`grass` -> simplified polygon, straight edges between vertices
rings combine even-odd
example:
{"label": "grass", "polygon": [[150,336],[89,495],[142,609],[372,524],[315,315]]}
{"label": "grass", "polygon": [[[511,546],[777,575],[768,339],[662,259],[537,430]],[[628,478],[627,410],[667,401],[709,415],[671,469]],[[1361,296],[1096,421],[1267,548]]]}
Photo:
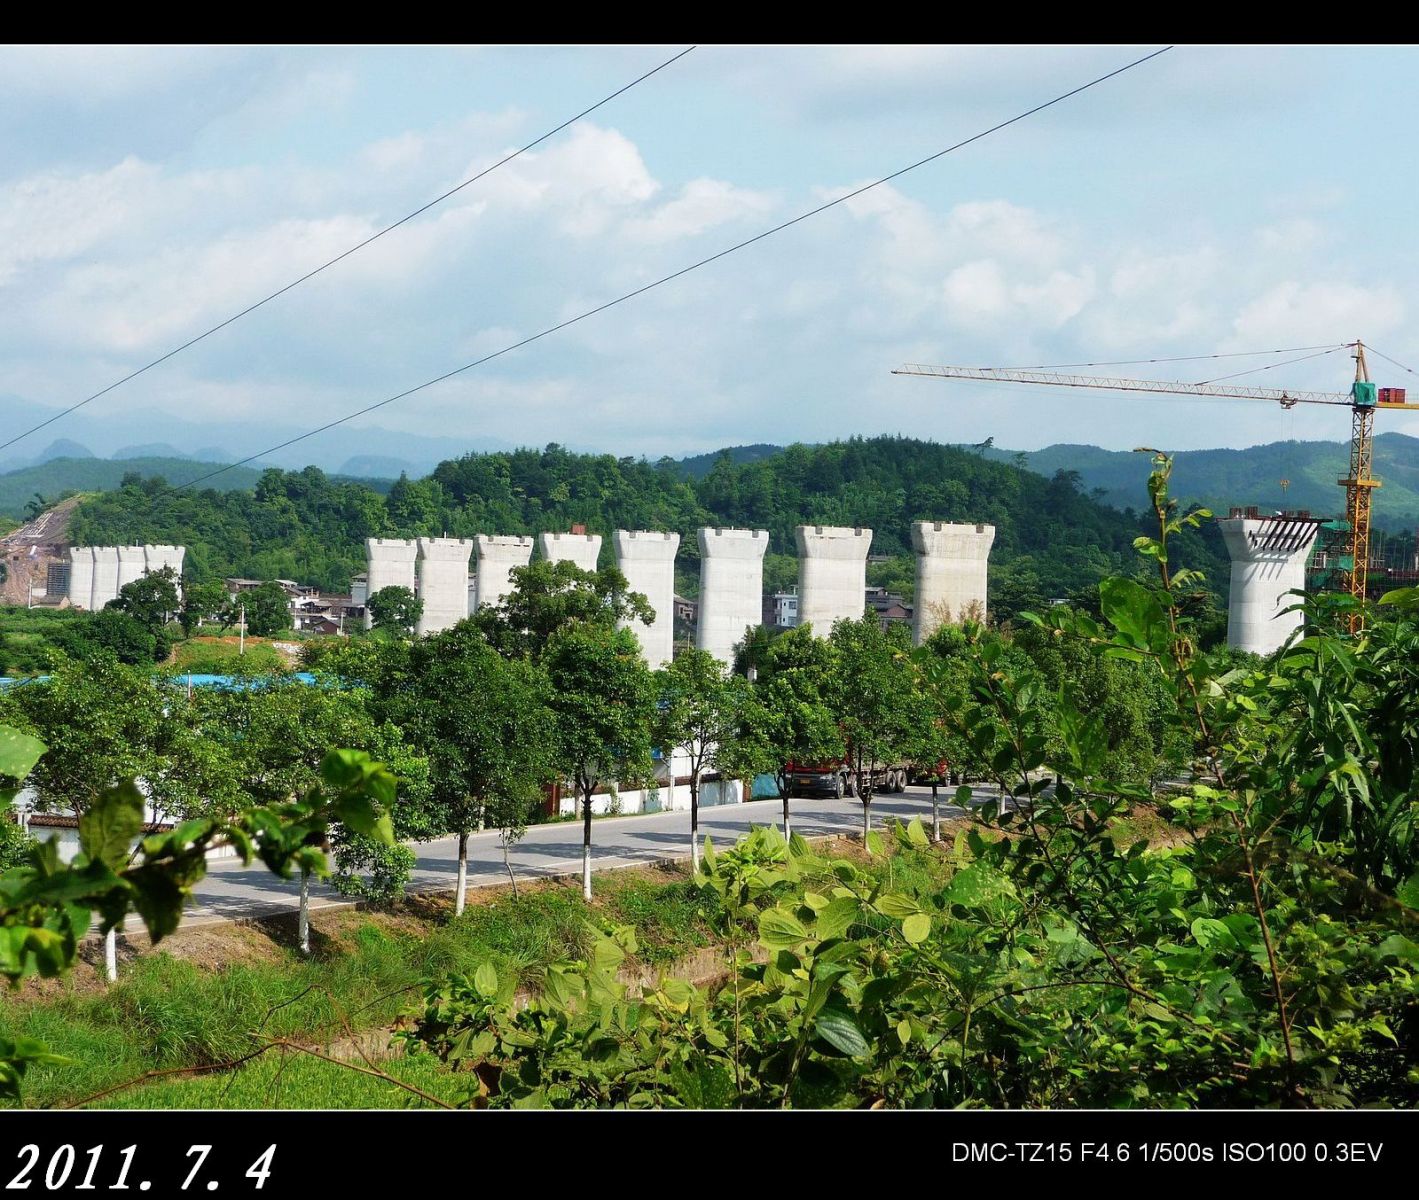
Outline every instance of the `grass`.
{"label": "grass", "polygon": [[[237,1059],[257,1046],[253,1031],[276,1037],[330,1040],[352,1030],[387,1028],[418,1005],[421,981],[454,973],[470,975],[486,960],[534,987],[547,964],[583,955],[589,941],[589,918],[635,926],[646,965],[663,966],[713,941],[711,928],[697,908],[691,885],[672,871],[656,869],[599,879],[597,899],[589,910],[576,887],[557,885],[524,886],[519,896],[476,897],[459,918],[433,917],[408,906],[395,912],[317,914],[315,955],[307,961],[278,941],[262,940],[263,961],[238,961],[217,970],[164,951],[141,955],[126,966],[113,987],[89,992],[73,983],[44,996],[0,998],[0,1036],[36,1036],[72,1060],[68,1065],[37,1068],[26,1079],[24,1103],[33,1107],[65,1104],[135,1078],[149,1070],[209,1066]],[[291,1106],[316,1103],[310,1096],[324,1096],[332,1106],[384,1106],[390,1085],[313,1060],[289,1065],[282,1079],[311,1082],[306,1101],[290,1099]],[[133,1091],[158,1106],[205,1106],[230,1077],[226,1074],[146,1084]],[[270,1081],[272,1051],[238,1073],[252,1078],[226,1093],[234,1105],[241,1096],[250,1102]],[[348,1087],[348,1103],[334,1104],[335,1090]],[[195,952],[208,961],[218,952],[205,944]],[[206,927],[192,932],[209,939],[219,936]]]}
{"label": "grass", "polygon": [[170,658],[163,666],[164,670],[175,675],[196,674],[227,674],[239,663],[244,671],[261,672],[285,670],[289,667],[286,658],[266,641],[250,637],[246,638],[245,653],[239,655],[239,642],[235,636],[223,638],[196,637],[177,643]]}

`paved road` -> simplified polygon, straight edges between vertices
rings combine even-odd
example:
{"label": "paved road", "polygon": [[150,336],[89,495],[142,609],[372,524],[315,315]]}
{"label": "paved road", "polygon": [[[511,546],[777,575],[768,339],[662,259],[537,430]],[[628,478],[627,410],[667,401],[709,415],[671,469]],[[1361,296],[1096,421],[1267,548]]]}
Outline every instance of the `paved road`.
{"label": "paved road", "polygon": [[[195,904],[184,917],[184,925],[296,910],[298,904],[298,884],[279,879],[258,864],[246,868],[236,861],[217,861],[195,891]],[[593,826],[593,865],[596,870],[689,857],[689,812],[595,819]],[[509,856],[519,880],[580,872],[582,824],[577,821],[531,826]],[[720,845],[728,845],[753,826],[781,822],[782,801],[774,799],[701,809],[699,830]],[[799,799],[792,801],[793,830],[805,836],[858,832],[861,826],[861,806],[856,799]],[[452,891],[456,886],[456,838],[414,845],[418,857],[409,887],[413,891]],[[508,882],[495,832],[472,836],[469,851],[469,886],[489,886]],[[930,819],[930,788],[916,786],[901,794],[873,798],[873,828],[883,828],[889,817]],[[348,902],[331,888],[315,885],[312,890],[312,909]],[[942,789],[941,818],[961,816],[961,810],[945,802],[955,789]],[[983,796],[990,790],[978,784],[977,793]]]}

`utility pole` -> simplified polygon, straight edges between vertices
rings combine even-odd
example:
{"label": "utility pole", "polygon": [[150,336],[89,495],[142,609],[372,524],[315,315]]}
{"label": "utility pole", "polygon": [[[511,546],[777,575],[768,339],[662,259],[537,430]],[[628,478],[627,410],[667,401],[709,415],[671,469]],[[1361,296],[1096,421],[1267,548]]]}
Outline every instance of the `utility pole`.
{"label": "utility pole", "polygon": [[244,644],[246,628],[245,607],[243,602],[240,607],[239,642],[239,656],[244,656]]}

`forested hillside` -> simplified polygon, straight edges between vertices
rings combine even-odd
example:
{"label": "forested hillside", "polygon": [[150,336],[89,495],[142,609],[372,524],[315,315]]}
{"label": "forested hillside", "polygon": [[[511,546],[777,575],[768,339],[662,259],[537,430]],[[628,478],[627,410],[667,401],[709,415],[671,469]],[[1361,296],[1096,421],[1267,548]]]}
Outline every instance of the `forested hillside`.
{"label": "forested hillside", "polygon": [[[787,448],[760,459],[735,464],[727,453],[699,480],[687,479],[677,463],[570,453],[561,447],[470,455],[443,463],[425,480],[401,479],[384,495],[362,482],[336,482],[314,467],[293,473],[269,468],[251,491],[176,491],[160,479],[135,481],[83,503],[71,527],[76,542],[177,542],[188,546],[187,569],[196,579],[233,575],[294,578],[339,591],[364,564],[363,539],[369,536],[508,534],[564,529],[577,522],[605,535],[615,528],[677,529],[682,535],[680,575],[690,589],[697,573],[695,530],[704,523],[765,527],[772,533],[769,583],[783,582],[794,552],[793,526],[801,522],[873,527],[873,553],[898,556],[898,564],[875,575],[895,585],[910,583],[910,522],[921,519],[994,523],[998,532],[992,562],[992,603],[1001,611],[1077,592],[1109,572],[1133,568],[1132,539],[1142,531],[1137,521],[1088,497],[1069,475],[1051,479],[961,449],[907,438],[883,437]],[[1210,533],[1187,550],[1189,561],[1205,570],[1215,586],[1227,576],[1219,543]],[[613,560],[609,537],[602,547],[605,563]]]}

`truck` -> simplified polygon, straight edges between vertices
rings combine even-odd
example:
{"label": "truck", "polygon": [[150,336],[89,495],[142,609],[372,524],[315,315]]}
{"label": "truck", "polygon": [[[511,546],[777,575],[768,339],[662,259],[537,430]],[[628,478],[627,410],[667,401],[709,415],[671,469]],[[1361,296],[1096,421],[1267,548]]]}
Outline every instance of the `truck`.
{"label": "truck", "polygon": [[[784,764],[781,774],[787,798],[814,796],[838,798],[855,796],[857,792],[855,776],[849,758],[809,763],[790,761]],[[944,761],[931,768],[921,768],[906,761],[878,765],[872,772],[872,794],[901,793],[911,783],[940,782],[948,777],[949,765]]]}

